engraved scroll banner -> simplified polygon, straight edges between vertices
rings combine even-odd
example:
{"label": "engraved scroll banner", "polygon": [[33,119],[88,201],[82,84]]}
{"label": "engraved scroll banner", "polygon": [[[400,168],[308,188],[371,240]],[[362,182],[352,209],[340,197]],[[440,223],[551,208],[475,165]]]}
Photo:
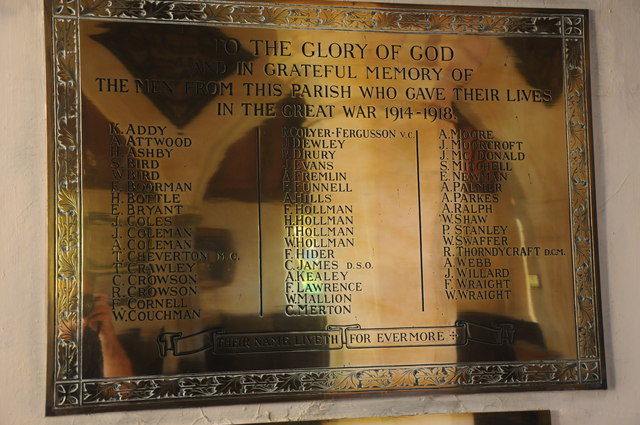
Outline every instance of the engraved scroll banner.
{"label": "engraved scroll banner", "polygon": [[494,345],[513,342],[513,325],[499,325],[494,329],[462,322],[450,327],[371,329],[361,329],[359,325],[331,326],[325,331],[298,331],[228,334],[219,329],[212,329],[184,336],[180,333],[161,333],[157,341],[161,357],[165,356],[170,352],[177,357],[204,351],[210,351],[216,354],[248,353],[282,351],[331,350],[341,349],[410,347],[460,345],[465,345],[469,340]]}
{"label": "engraved scroll banner", "polygon": [[58,414],[190,404],[254,402],[405,390],[491,391],[604,388],[606,382],[602,345],[593,190],[587,13],[579,10],[504,9],[341,3],[230,3],[223,1],[137,1],[47,0],[51,243],[48,414]]}

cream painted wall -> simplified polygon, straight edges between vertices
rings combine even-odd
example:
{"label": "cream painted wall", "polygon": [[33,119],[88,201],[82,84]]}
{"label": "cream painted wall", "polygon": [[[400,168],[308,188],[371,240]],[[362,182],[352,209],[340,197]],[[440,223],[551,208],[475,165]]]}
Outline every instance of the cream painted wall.
{"label": "cream painted wall", "polygon": [[321,402],[303,402],[97,414],[50,418],[44,418],[45,388],[47,245],[44,40],[42,0],[0,0],[0,127],[3,136],[0,140],[0,194],[0,280],[3,284],[0,301],[0,424],[152,424],[156,425],[239,423],[305,419],[459,412],[551,409],[554,425],[601,424],[629,425],[640,424],[640,370],[636,356],[640,356],[640,254],[640,167],[640,0],[429,0],[434,4],[456,4],[522,7],[557,7],[591,9],[592,81],[597,202],[605,338],[610,389],[603,391],[577,391],[466,395],[393,396]]}

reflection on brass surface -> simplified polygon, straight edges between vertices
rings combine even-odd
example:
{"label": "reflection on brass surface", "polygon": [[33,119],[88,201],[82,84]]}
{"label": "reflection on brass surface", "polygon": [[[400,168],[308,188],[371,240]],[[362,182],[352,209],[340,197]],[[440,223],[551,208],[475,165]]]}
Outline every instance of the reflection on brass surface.
{"label": "reflection on brass surface", "polygon": [[187,403],[225,403],[403,390],[474,391],[604,387],[592,190],[586,13],[582,11],[418,7],[398,5],[296,4],[79,0],[47,2],[50,61],[51,287],[49,414]]}
{"label": "reflection on brass surface", "polygon": [[383,425],[387,424],[400,425],[551,425],[550,411],[516,411],[506,412],[472,413],[444,414],[410,416],[365,418],[351,419],[342,419],[311,421],[302,421],[290,422],[291,424],[310,425]]}

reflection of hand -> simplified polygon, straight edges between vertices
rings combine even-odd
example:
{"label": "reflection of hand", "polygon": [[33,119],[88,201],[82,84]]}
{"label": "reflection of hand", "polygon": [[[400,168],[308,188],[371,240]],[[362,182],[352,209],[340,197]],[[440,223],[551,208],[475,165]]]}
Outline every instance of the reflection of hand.
{"label": "reflection of hand", "polygon": [[103,294],[94,294],[93,297],[94,306],[83,321],[83,325],[98,333],[100,343],[102,350],[104,377],[116,377],[131,376],[133,372],[131,362],[127,354],[121,344],[116,334],[110,307],[107,295]]}

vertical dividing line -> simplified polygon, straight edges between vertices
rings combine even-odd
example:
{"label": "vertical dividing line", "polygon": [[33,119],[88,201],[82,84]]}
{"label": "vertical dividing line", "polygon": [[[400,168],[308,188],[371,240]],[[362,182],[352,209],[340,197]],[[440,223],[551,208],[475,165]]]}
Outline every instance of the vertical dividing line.
{"label": "vertical dividing line", "polygon": [[262,247],[262,233],[261,210],[261,167],[260,160],[261,156],[260,143],[260,129],[259,126],[256,130],[256,150],[257,158],[256,162],[257,180],[257,193],[258,215],[258,225],[259,247],[259,316],[263,318],[263,270]]}
{"label": "vertical dividing line", "polygon": [[422,312],[426,311],[425,310],[425,302],[424,279],[424,271],[423,248],[422,216],[421,205],[421,196],[420,173],[420,162],[419,143],[418,130],[416,130],[416,160],[417,178],[418,200],[419,229],[420,253],[420,265],[421,287],[421,304]]}

